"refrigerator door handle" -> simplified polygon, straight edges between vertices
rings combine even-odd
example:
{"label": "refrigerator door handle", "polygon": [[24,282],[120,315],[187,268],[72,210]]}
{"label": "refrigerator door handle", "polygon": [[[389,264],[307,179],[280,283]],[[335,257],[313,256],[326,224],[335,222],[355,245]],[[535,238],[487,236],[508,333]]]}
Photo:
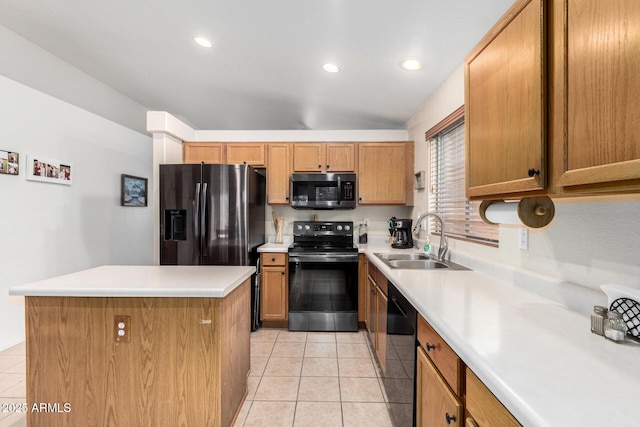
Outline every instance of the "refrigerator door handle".
{"label": "refrigerator door handle", "polygon": [[201,230],[202,246],[203,250],[202,253],[202,257],[207,256],[208,250],[203,249],[208,248],[207,218],[207,193],[208,183],[203,183],[202,200],[202,211],[199,216],[201,223]]}
{"label": "refrigerator door handle", "polygon": [[200,211],[201,187],[200,183],[196,183],[195,192],[195,213],[193,217],[194,229],[194,235],[197,247],[199,253],[200,245]]}

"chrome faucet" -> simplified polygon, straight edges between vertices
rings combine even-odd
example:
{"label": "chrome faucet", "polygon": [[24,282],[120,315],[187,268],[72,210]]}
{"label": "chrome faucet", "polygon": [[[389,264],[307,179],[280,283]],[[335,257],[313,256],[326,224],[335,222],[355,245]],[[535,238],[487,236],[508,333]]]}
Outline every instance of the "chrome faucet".
{"label": "chrome faucet", "polygon": [[420,237],[415,233],[418,233],[421,227],[422,221],[428,216],[433,216],[438,220],[440,224],[441,234],[440,243],[438,251],[438,259],[441,261],[445,261],[445,256],[448,250],[448,242],[445,234],[445,230],[444,223],[441,217],[436,213],[432,212],[428,212],[419,216],[414,227],[412,232],[416,238]]}

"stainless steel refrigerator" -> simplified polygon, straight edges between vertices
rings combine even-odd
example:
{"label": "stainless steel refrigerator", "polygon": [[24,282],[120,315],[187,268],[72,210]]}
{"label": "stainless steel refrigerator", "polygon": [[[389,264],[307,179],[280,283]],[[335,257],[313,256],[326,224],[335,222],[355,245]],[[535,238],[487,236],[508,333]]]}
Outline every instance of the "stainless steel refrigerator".
{"label": "stainless steel refrigerator", "polygon": [[257,273],[252,280],[252,331],[258,327],[259,315],[259,271],[257,247],[265,243],[265,172],[245,165],[183,164],[167,164],[160,167],[160,265],[256,265]]}

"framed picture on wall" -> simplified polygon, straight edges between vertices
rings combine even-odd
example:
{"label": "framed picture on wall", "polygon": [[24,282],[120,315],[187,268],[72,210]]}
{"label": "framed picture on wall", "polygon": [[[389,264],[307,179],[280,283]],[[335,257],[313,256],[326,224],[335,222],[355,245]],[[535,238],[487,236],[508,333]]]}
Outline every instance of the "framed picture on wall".
{"label": "framed picture on wall", "polygon": [[15,152],[0,150],[0,174],[19,175],[19,154]]}
{"label": "framed picture on wall", "polygon": [[148,179],[124,174],[121,175],[121,206],[143,207],[147,207]]}
{"label": "framed picture on wall", "polygon": [[53,183],[67,185],[71,185],[73,176],[73,165],[69,162],[51,159],[36,155],[26,155],[26,172],[25,177],[29,180]]}

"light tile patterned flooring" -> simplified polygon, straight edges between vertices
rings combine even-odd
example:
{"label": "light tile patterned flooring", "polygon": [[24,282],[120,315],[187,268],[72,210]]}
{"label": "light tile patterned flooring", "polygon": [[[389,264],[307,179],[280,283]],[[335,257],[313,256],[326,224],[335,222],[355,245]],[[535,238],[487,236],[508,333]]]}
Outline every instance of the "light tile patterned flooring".
{"label": "light tile patterned flooring", "polygon": [[23,343],[0,352],[0,427],[21,427],[26,426],[26,414],[18,412],[2,412],[11,409],[8,405],[26,403],[26,366],[25,347]]}
{"label": "light tile patterned flooring", "polygon": [[348,333],[293,332],[275,329],[260,329],[251,335],[251,369],[248,381],[248,395],[236,422],[235,426],[281,426],[294,427],[311,426],[315,427],[354,426],[391,426],[379,371],[363,331]]}
{"label": "light tile patterned flooring", "polygon": [[[234,426],[314,427],[355,426],[392,426],[385,401],[385,396],[378,369],[363,331],[355,333],[337,333],[291,332],[281,329],[261,329],[251,334],[251,369],[248,381],[248,395]],[[24,343],[0,352],[0,404],[24,403],[26,394],[25,373],[26,369]],[[26,414],[0,412],[0,427],[26,427]]]}

